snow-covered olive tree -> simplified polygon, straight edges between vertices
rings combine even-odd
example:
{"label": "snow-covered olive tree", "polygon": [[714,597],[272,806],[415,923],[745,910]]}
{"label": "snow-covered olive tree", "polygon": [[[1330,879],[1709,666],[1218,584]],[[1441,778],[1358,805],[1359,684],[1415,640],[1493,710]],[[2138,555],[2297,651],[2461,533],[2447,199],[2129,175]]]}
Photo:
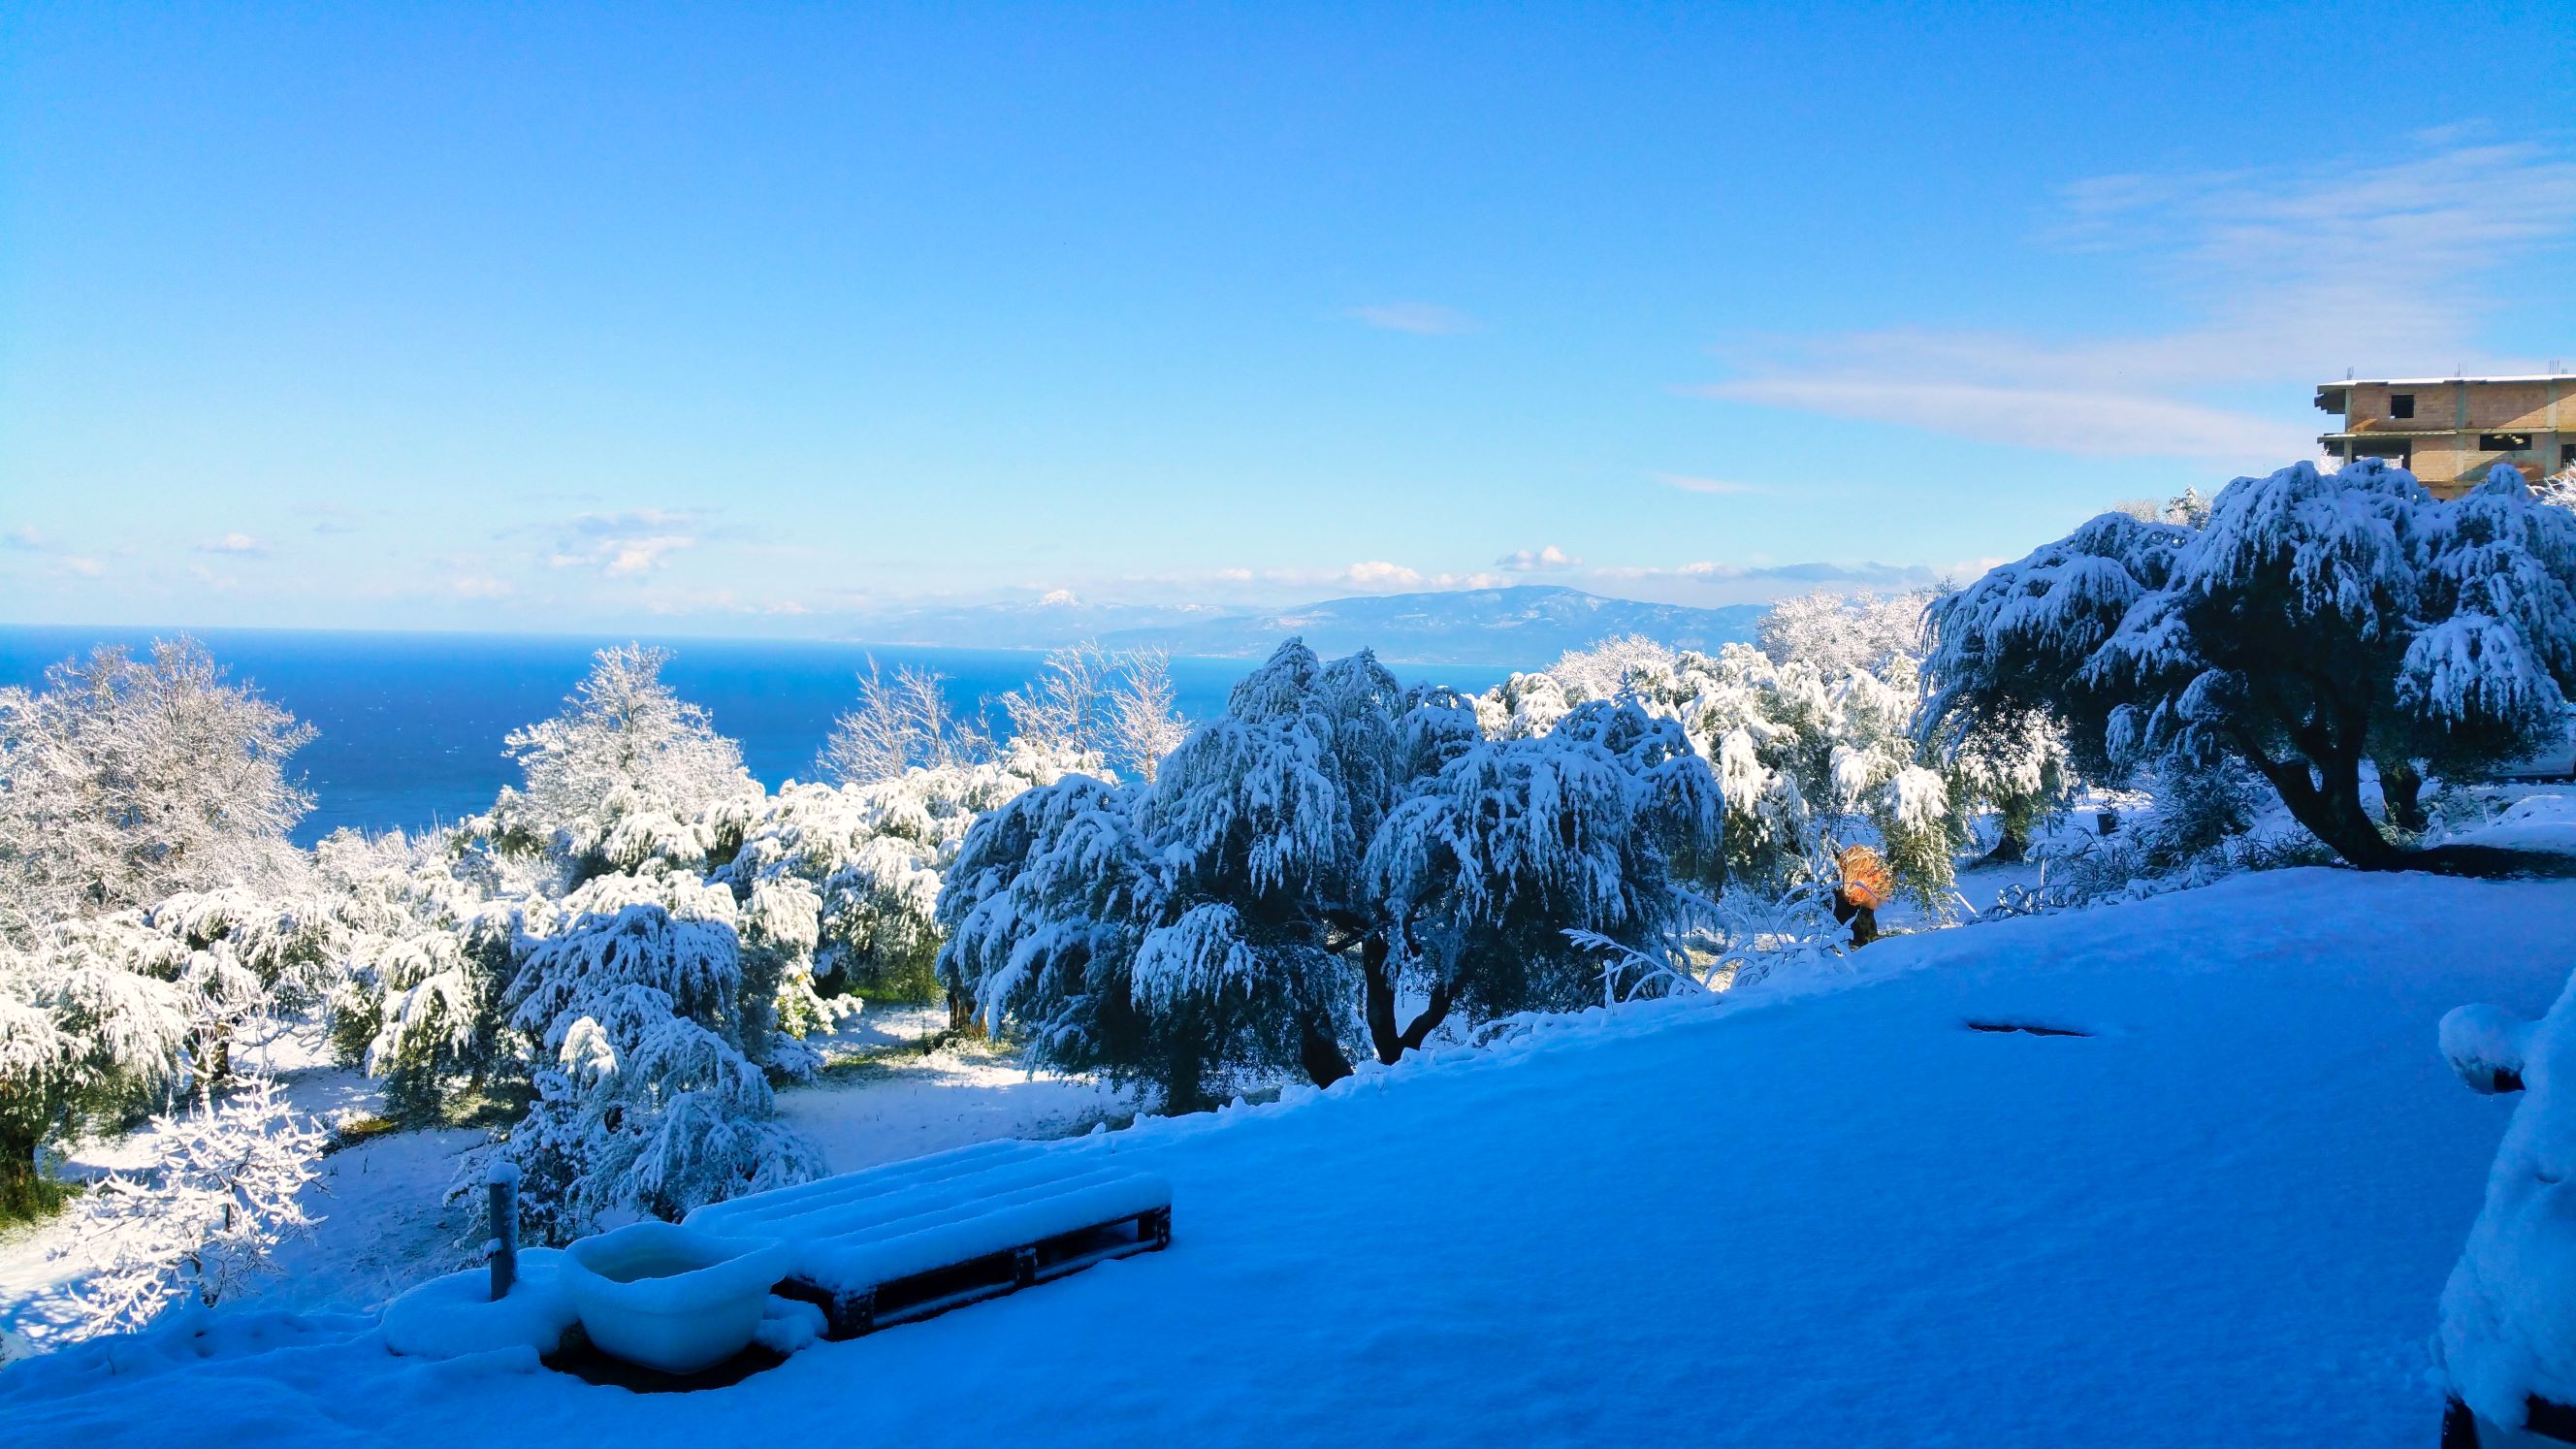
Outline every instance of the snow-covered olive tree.
{"label": "snow-covered olive tree", "polygon": [[[957,759],[856,785],[787,785],[742,821],[732,859],[713,875],[733,887],[746,906],[746,948],[780,950],[782,980],[801,976],[839,991],[921,1000],[937,990],[932,964],[940,939],[936,905],[942,879],[973,821],[1032,786],[1050,784],[1086,761],[1017,738],[982,761]],[[812,1016],[790,1009],[792,1020]]]}
{"label": "snow-covered olive tree", "polygon": [[631,645],[599,650],[591,673],[579,684],[560,715],[511,733],[505,747],[524,773],[524,787],[506,788],[480,827],[500,846],[551,853],[575,880],[603,870],[632,868],[648,859],[701,860],[716,844],[699,818],[722,802],[760,794],[734,742],[718,734],[704,708],[682,700],[659,677],[670,656],[667,650]]}
{"label": "snow-covered olive tree", "polygon": [[1906,892],[1936,911],[1948,900],[1973,798],[1952,798],[1975,782],[1915,734],[1922,596],[1882,597],[1821,592],[1778,604],[1759,625],[1764,648],[1728,644],[1715,654],[1675,650],[1635,636],[1569,654],[1544,673],[1516,675],[1476,702],[1482,726],[1491,736],[1542,736],[1586,700],[1619,700],[1679,721],[1693,746],[1715,768],[1725,803],[1725,876],[1765,895],[1777,895],[1805,877],[1825,838],[1879,844]]}
{"label": "snow-covered olive tree", "polygon": [[285,835],[311,806],[311,797],[286,777],[288,759],[314,732],[248,686],[233,683],[195,640],[156,642],[143,658],[113,646],[50,668],[42,690],[0,689],[0,937],[26,946],[52,922],[151,905],[177,892],[291,880],[299,862]]}
{"label": "snow-covered olive tree", "polygon": [[2200,529],[2107,513],[2016,563],[2002,566],[1934,607],[1929,710],[1942,722],[1996,719],[2035,709],[2067,721],[2077,761],[2103,773],[2169,752],[2236,757],[2267,781],[2296,819],[2348,862],[2368,868],[2400,868],[2415,859],[2365,809],[2362,766],[2374,763],[2394,823],[2408,824],[2423,774],[2525,752],[2558,728],[2576,673],[2576,516],[2538,503],[2519,476],[2504,468],[2457,502],[2441,503],[2404,471],[2365,459],[2329,475],[2306,463],[2228,485]]}
{"label": "snow-covered olive tree", "polygon": [[190,1088],[206,1101],[231,1073],[230,1052],[245,1031],[319,1000],[325,953],[309,901],[303,860],[285,838],[311,801],[285,774],[290,756],[313,732],[248,686],[234,683],[194,640],[156,642],[142,657],[112,646],[48,670],[43,689],[0,689],[0,1216],[41,1210],[57,1195],[35,1161],[46,1140],[126,1118]]}
{"label": "snow-covered olive tree", "polygon": [[[1325,1083],[1347,1074],[1355,1045],[1391,1061],[1460,1009],[1473,1018],[1580,999],[1565,983],[1591,980],[1560,933],[1569,926],[1644,939],[1671,918],[1674,883],[1716,859],[1716,785],[1682,733],[1630,706],[1600,705],[1559,740],[1484,741],[1468,704],[1443,691],[1407,691],[1367,653],[1325,665],[1294,639],[1234,688],[1226,714],[1195,729],[1146,786],[1074,776],[1015,798],[970,831],[940,901],[942,979],[997,1028],[1024,1030],[1044,1061],[1152,1083],[1172,1107],[1198,1106],[1231,1081],[1294,1070]],[[1411,1022],[1399,1021],[1399,1001],[1422,1001]]]}

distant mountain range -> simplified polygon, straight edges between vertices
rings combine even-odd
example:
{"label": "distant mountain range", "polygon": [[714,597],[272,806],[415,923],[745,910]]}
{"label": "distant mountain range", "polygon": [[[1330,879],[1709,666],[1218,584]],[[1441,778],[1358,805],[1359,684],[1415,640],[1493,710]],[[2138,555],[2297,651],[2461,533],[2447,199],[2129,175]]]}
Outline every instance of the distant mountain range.
{"label": "distant mountain range", "polygon": [[1068,604],[1018,604],[914,611],[859,626],[871,642],[981,648],[1048,648],[1087,639],[1122,648],[1160,648],[1184,657],[1260,657],[1294,635],[1328,658],[1368,647],[1390,662],[1534,669],[1568,651],[1631,632],[1683,647],[1711,649],[1727,642],[1750,642],[1763,604],[1697,608],[1604,597],[1561,586],[1520,587],[1341,598],[1279,610],[1202,606],[1172,607]]}

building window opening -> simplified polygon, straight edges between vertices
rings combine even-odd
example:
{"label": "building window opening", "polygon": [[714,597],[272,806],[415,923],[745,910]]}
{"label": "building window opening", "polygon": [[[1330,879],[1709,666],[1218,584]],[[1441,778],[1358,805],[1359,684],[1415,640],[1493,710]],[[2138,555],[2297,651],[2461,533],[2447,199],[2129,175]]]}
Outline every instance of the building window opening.
{"label": "building window opening", "polygon": [[2522,452],[2531,449],[2531,435],[2526,433],[2484,433],[2479,436],[2478,446],[2481,451],[2494,452]]}
{"label": "building window opening", "polygon": [[2415,415],[2415,395],[2410,393],[2400,394],[2392,393],[2389,399],[2389,416],[2393,419],[2412,419]]}

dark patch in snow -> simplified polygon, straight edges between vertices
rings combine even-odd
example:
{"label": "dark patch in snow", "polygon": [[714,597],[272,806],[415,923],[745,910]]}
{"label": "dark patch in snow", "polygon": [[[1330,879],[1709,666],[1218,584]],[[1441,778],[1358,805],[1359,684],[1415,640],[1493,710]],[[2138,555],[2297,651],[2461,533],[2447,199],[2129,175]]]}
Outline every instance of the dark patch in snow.
{"label": "dark patch in snow", "polygon": [[594,1346],[577,1323],[567,1333],[559,1350],[543,1359],[545,1366],[595,1385],[623,1388],[636,1393],[685,1392],[729,1387],[786,1361],[786,1356],[755,1343],[730,1360],[689,1375],[672,1375],[615,1358]]}
{"label": "dark patch in snow", "polygon": [[2091,1037],[2093,1033],[2078,1029],[2029,1023],[1969,1020],[1965,1025],[1972,1031],[1991,1033],[2011,1033],[2016,1032],[2045,1037]]}

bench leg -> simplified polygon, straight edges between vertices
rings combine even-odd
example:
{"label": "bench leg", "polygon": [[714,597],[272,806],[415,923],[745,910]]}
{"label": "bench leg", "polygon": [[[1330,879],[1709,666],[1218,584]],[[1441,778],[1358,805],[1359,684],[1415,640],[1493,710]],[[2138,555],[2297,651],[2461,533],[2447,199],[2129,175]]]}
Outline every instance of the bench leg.
{"label": "bench leg", "polygon": [[875,1324],[875,1293],[873,1288],[851,1292],[836,1293],[827,1309],[829,1336],[836,1340],[857,1337],[873,1331]]}

